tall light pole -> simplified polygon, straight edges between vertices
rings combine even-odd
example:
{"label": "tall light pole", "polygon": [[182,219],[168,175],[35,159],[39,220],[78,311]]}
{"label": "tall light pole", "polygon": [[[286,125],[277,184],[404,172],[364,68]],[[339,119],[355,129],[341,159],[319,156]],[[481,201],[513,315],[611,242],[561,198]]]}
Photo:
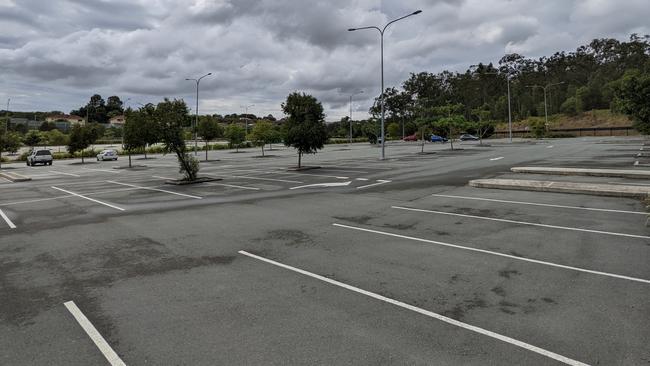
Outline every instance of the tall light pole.
{"label": "tall light pole", "polygon": [[[9,121],[9,108],[10,98],[8,98],[7,101],[7,106],[5,115],[6,115],[5,127],[4,136],[2,136],[2,140],[7,138]],[[0,167],[1,169],[2,157],[2,149],[4,148],[4,144],[0,139]]]}
{"label": "tall light pole", "polygon": [[251,105],[242,105],[239,107],[246,111],[245,112],[246,117],[244,117],[245,125],[245,132],[247,136],[248,134],[248,121],[247,117],[248,113],[248,108],[255,106],[254,104],[249,104]]}
{"label": "tall light pole", "polygon": [[381,154],[380,159],[383,160],[385,159],[385,134],[384,125],[385,121],[384,98],[384,56],[383,58],[384,50],[384,33],[388,26],[398,21],[411,16],[419,14],[423,11],[418,10],[412,13],[393,20],[389,22],[382,28],[376,26],[372,26],[356,28],[351,28],[347,31],[352,31],[368,29],[374,29],[378,30],[380,34],[381,44],[381,112]]}
{"label": "tall light pole", "polygon": [[354,93],[349,96],[350,101],[349,104],[349,142],[351,145],[352,141],[352,97],[356,95],[364,93],[363,91],[359,91],[355,93]]}
{"label": "tall light pole", "polygon": [[198,117],[199,107],[199,84],[201,80],[202,79],[210,75],[212,75],[212,73],[210,72],[198,78],[199,79],[187,78],[184,80],[189,81],[195,81],[196,85],[196,102],[195,117],[195,121],[193,129],[194,135],[194,154],[196,157],[198,149],[197,134]]}
{"label": "tall light pole", "polygon": [[548,119],[547,100],[547,96],[546,96],[548,88],[552,87],[553,86],[564,84],[564,82],[557,82],[559,83],[554,83],[545,85],[545,86],[538,85],[534,85],[526,86],[533,89],[535,88],[539,88],[543,89],[544,95],[544,99],[545,119],[545,128],[548,129]]}

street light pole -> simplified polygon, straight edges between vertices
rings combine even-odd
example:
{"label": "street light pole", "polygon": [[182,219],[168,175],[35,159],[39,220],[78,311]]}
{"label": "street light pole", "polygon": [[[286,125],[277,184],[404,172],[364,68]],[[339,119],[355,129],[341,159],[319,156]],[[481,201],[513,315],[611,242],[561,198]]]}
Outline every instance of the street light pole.
{"label": "street light pole", "polygon": [[352,97],[359,94],[363,93],[363,91],[359,91],[359,92],[352,94],[349,96],[350,100],[349,107],[350,112],[349,115],[349,142],[351,145],[352,141]]}
{"label": "street light pole", "polygon": [[383,160],[385,159],[385,132],[384,128],[385,122],[384,91],[384,33],[388,26],[398,21],[411,16],[419,14],[423,11],[418,10],[412,13],[393,20],[389,22],[382,28],[376,26],[372,26],[356,28],[351,28],[347,31],[352,31],[368,29],[375,29],[380,32],[381,52],[381,120],[381,152],[380,159]]}
{"label": "street light pole", "polygon": [[245,110],[245,113],[246,117],[244,117],[245,125],[245,132],[247,136],[248,134],[248,108],[255,106],[256,105],[253,104],[249,105],[239,106]]}
{"label": "street light pole", "polygon": [[545,120],[545,128],[548,129],[548,120],[547,99],[547,89],[553,86],[564,84],[564,82],[560,82],[558,83],[547,84],[546,86],[536,85],[526,86],[533,89],[537,87],[542,89],[544,93],[544,100]]}
{"label": "street light pole", "polygon": [[511,106],[511,102],[510,81],[510,70],[507,75],[507,82],[508,102],[508,111],[509,131],[509,142],[511,143],[513,142],[512,129],[512,121]]}
{"label": "street light pole", "polygon": [[199,79],[187,78],[184,80],[188,81],[195,81],[196,85],[196,99],[195,120],[193,129],[194,135],[194,155],[197,156],[198,147],[197,134],[198,117],[199,107],[199,86],[201,79],[202,79],[210,75],[212,75],[212,73],[210,72],[198,78]]}

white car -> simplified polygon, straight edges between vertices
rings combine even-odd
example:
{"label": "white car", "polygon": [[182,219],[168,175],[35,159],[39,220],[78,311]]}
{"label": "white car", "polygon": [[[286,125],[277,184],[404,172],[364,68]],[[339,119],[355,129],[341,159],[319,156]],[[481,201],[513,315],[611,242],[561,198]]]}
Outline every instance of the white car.
{"label": "white car", "polygon": [[118,157],[117,151],[113,150],[104,150],[97,154],[97,161],[101,161],[110,160],[117,161]]}

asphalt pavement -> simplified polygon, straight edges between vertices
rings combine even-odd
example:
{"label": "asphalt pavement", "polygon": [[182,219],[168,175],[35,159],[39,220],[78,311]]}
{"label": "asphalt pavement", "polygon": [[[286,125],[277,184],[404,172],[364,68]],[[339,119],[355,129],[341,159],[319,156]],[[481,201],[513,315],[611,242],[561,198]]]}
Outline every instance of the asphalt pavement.
{"label": "asphalt pavement", "polygon": [[[212,151],[198,175],[222,180],[178,187],[164,182],[180,176],[173,156],[133,157],[139,168],[125,169],[125,156],[116,162],[55,161],[53,166],[2,165],[9,171],[33,178],[28,182],[0,182],[0,365],[523,365],[641,365],[650,363],[650,228],[646,228],[646,206],[640,199],[473,188],[466,185],[471,179],[512,178],[511,167],[526,166],[626,169],[648,169],[634,165],[636,153],[646,141],[638,137],[592,137],[533,141],[488,140],[489,147],[473,142],[453,144],[460,149],[451,151],[448,144],[426,144],[423,155],[419,143],[394,142],[387,145],[387,160],[379,160],[379,148],[368,144],[330,145],[316,155],[303,156],[303,163],[320,169],[288,171],[297,161],[296,151],[277,145],[262,158],[260,150]],[[599,177],[560,177],[520,174],[535,179],[650,185],[647,180]]]}

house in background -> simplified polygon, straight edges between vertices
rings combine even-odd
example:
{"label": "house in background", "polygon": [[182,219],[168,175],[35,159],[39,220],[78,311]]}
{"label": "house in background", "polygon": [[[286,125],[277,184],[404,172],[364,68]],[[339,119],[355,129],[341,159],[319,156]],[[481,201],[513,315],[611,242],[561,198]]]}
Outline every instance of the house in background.
{"label": "house in background", "polygon": [[125,120],[125,116],[123,115],[116,115],[118,116],[111,117],[109,120],[109,126],[112,127],[116,127],[120,128],[124,126]]}

